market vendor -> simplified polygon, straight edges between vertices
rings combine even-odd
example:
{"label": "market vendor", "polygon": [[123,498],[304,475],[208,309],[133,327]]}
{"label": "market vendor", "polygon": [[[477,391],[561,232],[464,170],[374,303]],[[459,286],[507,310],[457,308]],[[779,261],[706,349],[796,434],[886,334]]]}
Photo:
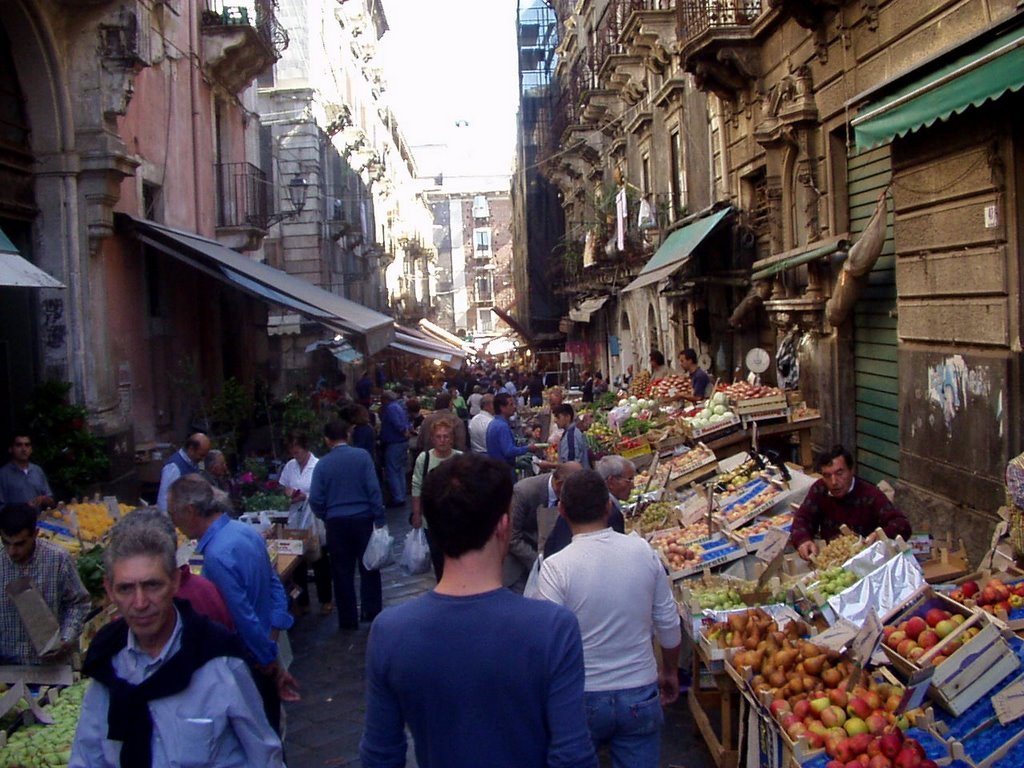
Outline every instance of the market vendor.
{"label": "market vendor", "polygon": [[686,401],[699,402],[710,396],[711,382],[709,375],[698,365],[696,351],[690,347],[680,353],[679,359],[681,367],[689,376],[693,394],[685,397]]}
{"label": "market vendor", "polygon": [[180,477],[201,472],[204,460],[211,448],[210,440],[204,433],[194,433],[186,441],[183,447],[173,454],[164,465],[161,472],[161,476],[156,505],[161,511],[168,512],[167,499],[170,486]]}
{"label": "market vendor", "polygon": [[[36,538],[38,511],[26,503],[5,505],[0,512],[0,539],[4,545],[0,556],[0,664],[38,664],[57,659],[74,648],[91,605],[90,596],[82,583],[70,554],[60,546]],[[30,640],[28,631],[7,591],[10,583],[22,578],[28,578],[55,616],[60,626],[60,644],[44,657],[38,656]]]}
{"label": "market vendor", "polygon": [[657,350],[652,350],[650,354],[651,376],[652,381],[666,378],[673,373],[672,369],[666,364],[664,354]]}
{"label": "market vendor", "polygon": [[832,540],[840,535],[840,527],[844,524],[860,536],[868,536],[880,527],[890,539],[898,535],[908,540],[911,534],[910,522],[874,484],[855,476],[852,454],[838,444],[818,457],[817,468],[822,477],[810,487],[806,497],[794,516],[790,541],[802,559],[809,560],[819,552],[814,539]]}
{"label": "market vendor", "polygon": [[0,506],[7,504],[28,504],[38,509],[45,509],[54,506],[54,498],[47,479],[41,467],[29,461],[32,455],[32,440],[28,434],[15,434],[8,449],[12,460],[0,468]]}

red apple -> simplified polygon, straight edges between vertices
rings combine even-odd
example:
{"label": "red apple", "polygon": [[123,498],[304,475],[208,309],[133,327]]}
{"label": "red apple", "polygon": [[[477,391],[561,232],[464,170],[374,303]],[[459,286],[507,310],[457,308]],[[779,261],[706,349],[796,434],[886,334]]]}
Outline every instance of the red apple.
{"label": "red apple", "polygon": [[856,755],[853,750],[849,738],[840,740],[836,746],[836,759],[841,761],[845,764],[856,758]]}
{"label": "red apple", "polygon": [[878,712],[874,712],[865,719],[865,721],[871,734],[877,736],[882,734],[888,725],[888,718]]}
{"label": "red apple", "polygon": [[826,764],[825,768],[845,768],[845,764],[837,760],[832,759]]}
{"label": "red apple", "polygon": [[862,697],[868,705],[871,710],[877,710],[881,708],[882,704],[882,697],[876,690],[869,690],[864,693]]}
{"label": "red apple", "polygon": [[913,648],[918,647],[916,641],[908,637],[900,643],[896,650],[901,656],[908,657],[910,652]]}
{"label": "red apple", "polygon": [[863,719],[871,715],[872,709],[864,697],[856,696],[850,699],[846,709],[848,714],[853,717],[857,717]]}
{"label": "red apple", "polygon": [[907,654],[907,658],[913,661],[917,661],[927,650],[923,647],[918,645],[912,648]]}
{"label": "red apple", "polygon": [[793,723],[785,729],[791,740],[795,742],[802,736],[808,732],[805,723],[797,721]]}
{"label": "red apple", "polygon": [[938,768],[937,763],[933,760],[927,758],[922,760],[919,765],[919,768]]}
{"label": "red apple", "polygon": [[[917,641],[922,648],[926,650],[937,644],[940,638],[935,629],[927,629],[920,634]],[[941,619],[936,625],[941,622]]]}
{"label": "red apple", "polygon": [[902,732],[896,731],[883,734],[879,739],[881,753],[890,759],[895,759],[901,749],[903,741]]}
{"label": "red apple", "polygon": [[950,618],[950,613],[940,608],[932,608],[925,614],[925,619],[929,627],[934,628],[940,621]]}
{"label": "red apple", "polygon": [[907,637],[905,631],[898,629],[891,633],[885,641],[888,646],[894,649],[896,649],[901,642]]}
{"label": "red apple", "polygon": [[908,638],[916,641],[921,632],[927,628],[927,624],[923,618],[919,616],[913,616],[907,620],[905,630]]}
{"label": "red apple", "polygon": [[921,758],[915,750],[907,748],[900,750],[893,762],[894,768],[920,768]]}
{"label": "red apple", "polygon": [[843,709],[836,705],[831,705],[821,713],[821,722],[825,725],[830,728],[843,726],[846,721],[847,717],[846,713]]}
{"label": "red apple", "polygon": [[891,768],[892,764],[889,758],[881,754],[879,754],[872,757],[870,762],[868,768]]}
{"label": "red apple", "polygon": [[772,715],[777,719],[780,719],[782,715],[791,712],[791,708],[789,702],[785,699],[776,699],[771,702],[769,707]]}
{"label": "red apple", "polygon": [[789,727],[795,723],[802,723],[802,720],[795,714],[791,712],[787,712],[781,718],[780,723],[783,729],[788,731]]}
{"label": "red apple", "polygon": [[850,740],[851,747],[856,754],[859,755],[866,753],[868,746],[875,738],[869,733],[861,733],[852,736]]}
{"label": "red apple", "polygon": [[828,696],[831,703],[845,710],[846,706],[848,705],[849,699],[847,692],[842,689],[837,688],[829,691]]}
{"label": "red apple", "polygon": [[802,699],[793,704],[792,709],[793,714],[797,716],[801,720],[807,716],[812,711],[810,702],[806,699]]}
{"label": "red apple", "polygon": [[976,581],[970,580],[962,584],[960,588],[964,595],[964,596],[969,598],[974,596],[978,591],[978,585]]}

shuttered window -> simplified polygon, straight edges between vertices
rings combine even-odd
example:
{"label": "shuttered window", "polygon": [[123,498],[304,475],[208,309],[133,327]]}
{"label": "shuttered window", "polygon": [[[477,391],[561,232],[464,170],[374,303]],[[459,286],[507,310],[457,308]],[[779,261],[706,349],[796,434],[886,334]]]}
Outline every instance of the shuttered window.
{"label": "shuttered window", "polygon": [[[899,409],[895,261],[892,220],[892,202],[889,198],[887,236],[882,252],[856,305],[854,316],[855,401],[858,474],[872,482],[899,477]],[[854,241],[870,220],[880,191],[891,181],[891,145],[887,145],[853,155],[848,158],[848,193],[850,216],[850,231]]]}

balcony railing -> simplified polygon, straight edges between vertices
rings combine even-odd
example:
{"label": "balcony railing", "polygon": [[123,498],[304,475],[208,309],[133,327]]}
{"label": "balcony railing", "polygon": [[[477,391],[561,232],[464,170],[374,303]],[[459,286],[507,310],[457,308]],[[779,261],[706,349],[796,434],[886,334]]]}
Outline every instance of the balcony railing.
{"label": "balcony railing", "polygon": [[752,24],[762,13],[762,0],[679,0],[683,37],[688,40],[710,29],[743,27]]}
{"label": "balcony railing", "polygon": [[217,227],[248,227],[265,228],[269,216],[268,193],[269,188],[264,172],[259,168],[247,162],[215,164],[218,197],[217,220]]}
{"label": "balcony railing", "polygon": [[276,14],[277,0],[205,0],[205,9],[202,16],[203,26],[251,26],[257,31],[258,35],[278,56],[287,48],[289,41],[287,32],[278,20]]}

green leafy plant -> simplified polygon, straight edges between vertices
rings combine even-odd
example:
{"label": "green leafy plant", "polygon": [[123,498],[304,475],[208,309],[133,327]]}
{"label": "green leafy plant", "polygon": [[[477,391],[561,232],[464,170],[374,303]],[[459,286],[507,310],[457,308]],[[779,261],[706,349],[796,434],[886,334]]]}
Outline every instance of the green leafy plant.
{"label": "green leafy plant", "polygon": [[272,492],[264,492],[261,491],[242,498],[243,511],[287,511],[290,505],[290,501],[284,493]]}
{"label": "green leafy plant", "polygon": [[254,405],[252,394],[246,386],[232,377],[225,380],[219,393],[213,400],[211,407],[213,426],[213,436],[216,442],[228,456],[238,456],[243,427],[251,417]]}
{"label": "green leafy plant", "polygon": [[52,380],[40,385],[35,389],[25,409],[29,433],[33,441],[33,461],[42,467],[57,497],[65,499],[85,494],[89,487],[104,480],[110,467],[110,459],[103,439],[93,434],[88,425],[88,412],[84,407],[72,403],[70,397],[71,383]]}

